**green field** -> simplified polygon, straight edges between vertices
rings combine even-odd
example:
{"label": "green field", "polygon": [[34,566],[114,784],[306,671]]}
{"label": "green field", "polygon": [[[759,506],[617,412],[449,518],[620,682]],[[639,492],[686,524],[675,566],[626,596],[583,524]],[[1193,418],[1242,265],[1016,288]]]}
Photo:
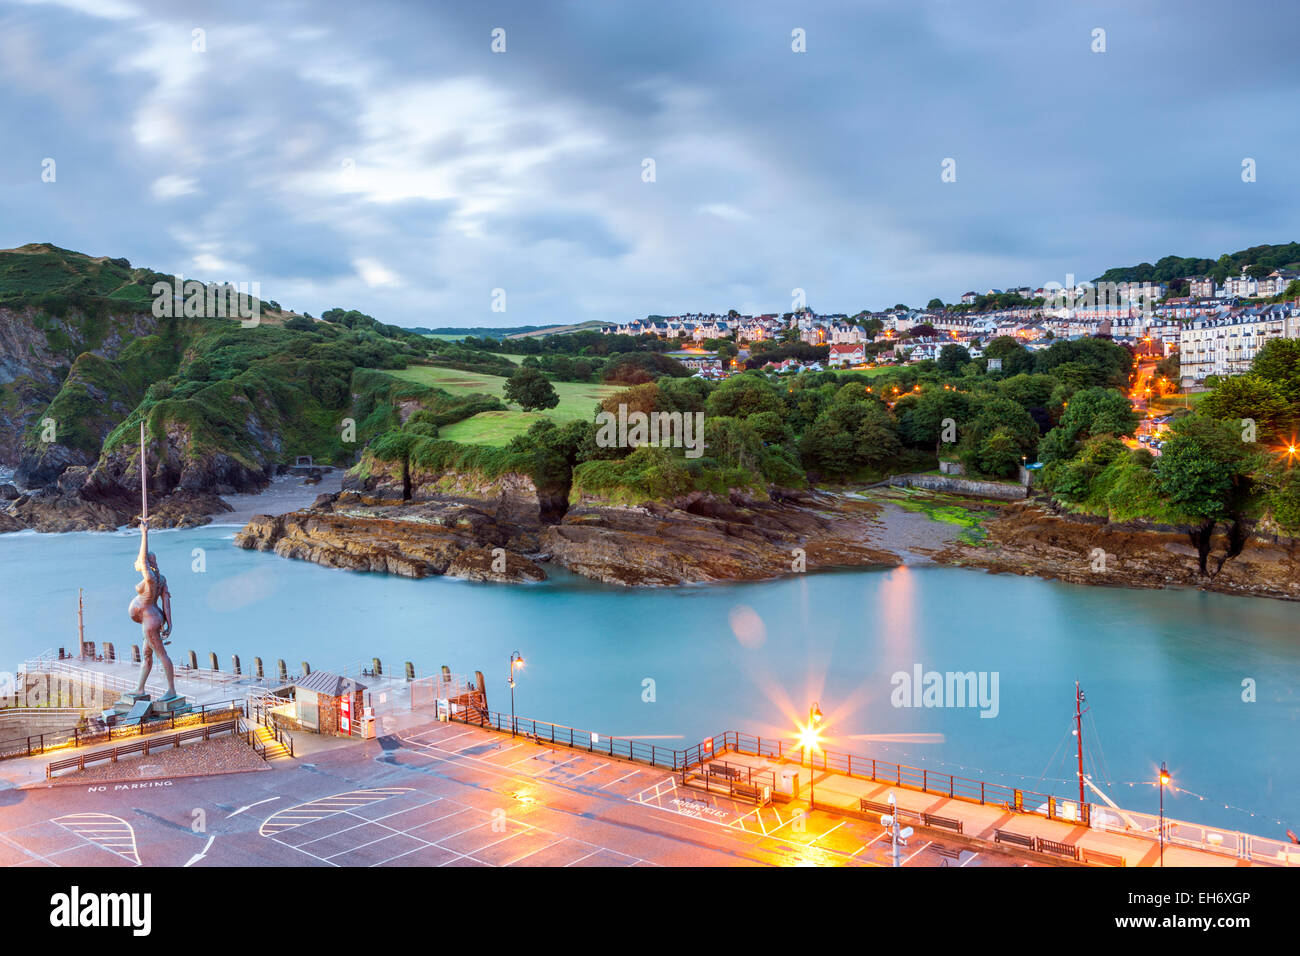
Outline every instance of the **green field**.
{"label": "green field", "polygon": [[[554,408],[539,412],[525,412],[515,407],[505,411],[483,412],[461,422],[441,428],[439,434],[442,438],[463,443],[501,446],[528,429],[532,423],[544,418],[559,422],[592,419],[595,406],[604,398],[619,391],[618,386],[553,382],[561,402]],[[412,366],[400,371],[388,373],[401,379],[442,389],[453,395],[483,393],[504,399],[503,388],[507,378],[430,366]]]}

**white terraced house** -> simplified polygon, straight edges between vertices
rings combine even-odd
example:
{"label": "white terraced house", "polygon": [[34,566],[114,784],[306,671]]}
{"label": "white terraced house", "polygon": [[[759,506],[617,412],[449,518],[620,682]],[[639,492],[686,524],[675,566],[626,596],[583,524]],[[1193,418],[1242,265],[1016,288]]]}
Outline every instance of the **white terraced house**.
{"label": "white terraced house", "polygon": [[1273,338],[1300,338],[1300,310],[1290,303],[1252,308],[1223,318],[1195,320],[1182,329],[1179,340],[1181,375],[1194,381],[1202,381],[1209,375],[1233,375],[1248,372],[1255,357],[1266,342]]}

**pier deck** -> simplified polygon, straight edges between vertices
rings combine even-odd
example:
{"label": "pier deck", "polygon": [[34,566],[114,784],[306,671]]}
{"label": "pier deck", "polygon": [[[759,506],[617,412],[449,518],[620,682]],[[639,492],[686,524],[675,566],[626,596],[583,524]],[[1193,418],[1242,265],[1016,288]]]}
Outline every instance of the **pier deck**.
{"label": "pier deck", "polygon": [[[814,771],[801,762],[727,751],[716,760],[754,771],[755,775],[779,774],[783,770],[797,771],[800,797],[806,801],[810,784],[814,782],[816,811],[860,815],[879,821],[879,814],[860,811],[860,799],[884,805],[892,792],[910,825],[915,826],[910,817],[923,812],[963,822],[962,837],[991,845],[998,829],[1123,859],[1126,866],[1158,866],[1160,859],[1159,842],[1152,836],[1091,828],[1065,820],[1054,820],[1040,814],[1011,812],[999,804],[985,804],[924,792],[886,782],[874,781],[819,767]],[[1164,866],[1223,867],[1265,865],[1224,853],[1166,843],[1164,849]],[[947,834],[940,830],[918,830],[942,841]],[[1300,866],[1300,845],[1289,863]],[[1289,862],[1279,858],[1277,866]]]}

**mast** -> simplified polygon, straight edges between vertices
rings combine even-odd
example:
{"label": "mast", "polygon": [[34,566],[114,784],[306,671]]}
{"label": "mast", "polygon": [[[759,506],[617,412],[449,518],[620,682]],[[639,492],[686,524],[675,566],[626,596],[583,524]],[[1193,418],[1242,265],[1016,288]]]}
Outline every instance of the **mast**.
{"label": "mast", "polygon": [[142,509],[141,513],[144,518],[148,518],[147,497],[147,475],[145,441],[145,424],[143,418],[140,423],[140,460],[141,482]]}
{"label": "mast", "polygon": [[1076,681],[1076,709],[1075,714],[1077,746],[1078,777],[1079,785],[1079,814],[1081,815],[1085,801],[1084,782],[1083,741],[1081,723],[1081,704],[1085,700],[1078,681]]}
{"label": "mast", "polygon": [[85,658],[84,621],[84,589],[79,587],[78,602],[78,608],[79,658]]}

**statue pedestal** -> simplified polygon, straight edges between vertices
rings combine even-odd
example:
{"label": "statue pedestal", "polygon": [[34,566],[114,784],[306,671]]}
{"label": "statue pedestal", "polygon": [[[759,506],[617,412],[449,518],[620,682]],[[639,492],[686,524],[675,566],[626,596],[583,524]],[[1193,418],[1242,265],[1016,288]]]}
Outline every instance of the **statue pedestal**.
{"label": "statue pedestal", "polygon": [[187,697],[176,694],[165,696],[155,701],[150,694],[124,693],[114,705],[112,709],[121,724],[135,724],[145,720],[150,720],[172,716],[180,716],[191,712],[192,707]]}
{"label": "statue pedestal", "polygon": [[192,708],[187,698],[180,695],[175,694],[163,697],[156,701],[152,702],[150,709],[152,715],[160,717],[179,716],[190,712]]}
{"label": "statue pedestal", "polygon": [[119,699],[113,704],[112,709],[120,716],[129,712],[140,702],[151,702],[151,695],[145,694],[123,693]]}

